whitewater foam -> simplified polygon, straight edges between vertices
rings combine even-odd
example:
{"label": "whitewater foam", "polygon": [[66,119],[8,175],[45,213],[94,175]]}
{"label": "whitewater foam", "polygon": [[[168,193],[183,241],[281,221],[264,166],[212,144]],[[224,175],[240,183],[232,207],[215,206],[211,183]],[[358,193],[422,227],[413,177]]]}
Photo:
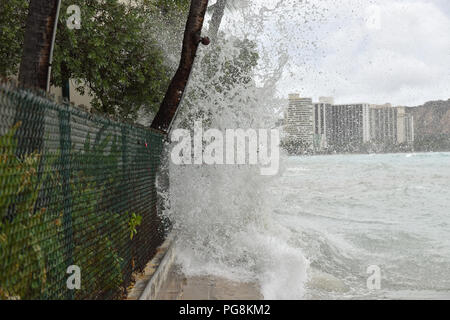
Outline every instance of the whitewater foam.
{"label": "whitewater foam", "polygon": [[[273,219],[274,205],[277,201],[272,198],[267,187],[273,180],[259,175],[257,169],[244,166],[240,168],[220,166],[172,166],[170,170],[170,210],[166,213],[173,223],[174,229],[178,236],[177,250],[178,254],[178,263],[182,266],[182,270],[187,276],[211,275],[223,277],[236,281],[256,281],[260,285],[263,296],[269,299],[301,299],[304,294],[304,286],[307,279],[307,270],[309,263],[302,253],[301,249],[290,244],[291,232]],[[185,187],[188,182],[191,188]]]}
{"label": "whitewater foam", "polygon": [[[178,262],[187,276],[210,275],[224,277],[234,281],[257,282],[265,299],[304,299],[385,298],[450,297],[450,240],[446,229],[450,222],[444,213],[449,201],[444,195],[449,190],[450,172],[447,154],[409,158],[401,155],[358,155],[309,157],[283,159],[284,174],[277,177],[261,177],[256,169],[221,167],[171,167],[170,188],[171,207],[169,216],[179,237],[177,245]],[[366,288],[367,268],[371,265],[378,265],[382,271],[381,291],[373,291]],[[370,179],[372,183],[369,190],[358,187],[360,181]],[[401,185],[405,187],[412,185],[407,194],[396,189]],[[297,165],[309,171],[289,170]],[[413,188],[418,181],[427,189]],[[300,176],[290,176],[291,172],[301,172]],[[416,169],[419,165],[423,169],[420,175]],[[319,190],[322,201],[316,199]],[[335,174],[327,175],[328,170],[332,170]]]}

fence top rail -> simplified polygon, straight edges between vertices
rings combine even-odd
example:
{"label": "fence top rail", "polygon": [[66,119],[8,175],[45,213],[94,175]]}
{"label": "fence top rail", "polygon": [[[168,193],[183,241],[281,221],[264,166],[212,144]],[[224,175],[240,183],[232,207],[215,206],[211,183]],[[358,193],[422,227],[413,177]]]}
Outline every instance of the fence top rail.
{"label": "fence top rail", "polygon": [[88,111],[82,107],[67,103],[58,103],[52,99],[52,97],[42,91],[25,89],[10,83],[0,83],[0,102],[3,102],[5,98],[10,98],[33,102],[37,104],[41,105],[50,110],[57,111],[68,111],[72,114],[104,125],[114,125],[124,127],[130,129],[138,129],[147,131],[147,132],[163,138],[168,135],[162,131],[136,123],[135,123],[121,119],[114,119],[112,116],[98,113],[95,110],[91,112]]}

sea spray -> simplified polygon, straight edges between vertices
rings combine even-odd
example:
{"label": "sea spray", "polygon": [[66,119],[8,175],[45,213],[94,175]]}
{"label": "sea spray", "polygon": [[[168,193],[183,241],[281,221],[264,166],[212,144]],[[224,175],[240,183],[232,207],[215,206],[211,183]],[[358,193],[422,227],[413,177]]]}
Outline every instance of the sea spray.
{"label": "sea spray", "polygon": [[[449,185],[448,155],[340,155],[304,158],[281,158],[279,177],[262,177],[255,166],[176,166],[167,159],[163,162],[171,184],[165,183],[162,174],[158,179],[162,214],[170,220],[178,237],[177,259],[186,275],[216,275],[239,281],[253,281],[258,283],[265,298],[282,299],[311,298],[328,299],[372,297],[378,299],[392,298],[449,297],[450,244],[448,236],[448,195]],[[273,128],[281,110],[287,103],[274,98],[277,89],[316,93],[335,92],[336,78],[312,64],[319,57],[330,54],[327,40],[331,40],[342,21],[353,20],[358,11],[353,8],[367,6],[364,1],[355,1],[351,10],[336,0],[318,1],[277,0],[252,2],[249,8],[225,16],[227,36],[220,32],[218,43],[222,50],[203,59],[215,46],[201,49],[175,128],[192,129],[195,121],[201,120],[205,128],[216,128],[223,131],[229,128]],[[259,58],[256,72],[243,81],[226,81],[225,73],[249,75],[243,66],[227,70],[223,67],[242,53],[243,38],[255,42]],[[367,287],[367,267],[378,264],[382,271],[382,291],[370,291]],[[329,77],[316,89],[316,77]],[[178,58],[179,46],[167,50]],[[311,33],[311,27],[321,26],[316,33]],[[315,77],[312,81],[305,81],[309,75]],[[286,166],[288,170],[284,176],[282,168]],[[353,38],[340,31],[348,40]]]}
{"label": "sea spray", "polygon": [[[176,142],[168,144],[163,172],[158,179],[162,215],[169,219],[177,236],[177,259],[185,275],[215,275],[238,281],[251,281],[259,283],[264,299],[294,299],[303,298],[309,263],[300,247],[292,240],[297,235],[277,221],[275,214],[282,198],[272,192],[271,187],[283,171],[283,162],[285,157],[281,155],[279,172],[277,176],[261,176],[259,166],[246,165],[177,165],[170,161],[170,153]],[[190,130],[193,137],[194,122],[201,122],[205,131],[212,128],[225,133],[227,129],[276,129],[285,101],[276,97],[278,83],[284,73],[289,57],[285,46],[290,39],[281,37],[273,41],[266,39],[262,31],[267,20],[266,13],[273,11],[275,19],[271,19],[269,24],[276,25],[282,30],[286,20],[280,10],[283,1],[277,1],[276,5],[250,2],[247,6],[234,13],[228,11],[224,18],[225,27],[229,32],[221,32],[212,45],[199,51],[186,93],[173,129],[180,128]],[[203,34],[208,35],[207,26]]]}
{"label": "sea spray", "polygon": [[[264,298],[277,299],[302,298],[307,277],[308,262],[299,248],[293,247],[290,243],[288,230],[278,225],[272,216],[279,200],[272,196],[269,187],[277,176],[261,176],[259,166],[249,165],[179,165],[169,161],[167,169],[169,180],[168,190],[160,189],[161,198],[166,200],[162,214],[171,221],[173,229],[177,236],[177,260],[186,275],[215,275],[238,281],[250,281],[259,283]],[[214,61],[207,61],[209,48],[200,53],[175,127],[193,130],[195,122],[201,121],[205,130],[213,128],[224,132],[228,129],[271,129],[275,127],[276,115],[279,100],[274,97],[274,89],[257,87],[251,76],[251,70],[240,64],[239,56],[254,49],[249,42],[231,37],[217,41],[221,49],[214,53]],[[232,74],[229,73],[230,63],[234,63]],[[168,145],[168,153],[177,142]],[[227,81],[231,76],[233,83]],[[213,66],[214,72],[210,72]]]}
{"label": "sea spray", "polygon": [[170,187],[169,191],[171,207],[167,212],[178,238],[177,247],[178,260],[184,273],[189,276],[198,275],[215,275],[238,281],[254,281],[259,282],[264,298],[275,299],[302,298],[308,263],[300,250],[289,244],[289,231],[278,224],[273,218],[273,206],[277,201],[271,198],[266,186],[271,183],[271,178],[260,176],[258,170],[244,167],[218,166],[180,166],[172,165],[170,169]]}

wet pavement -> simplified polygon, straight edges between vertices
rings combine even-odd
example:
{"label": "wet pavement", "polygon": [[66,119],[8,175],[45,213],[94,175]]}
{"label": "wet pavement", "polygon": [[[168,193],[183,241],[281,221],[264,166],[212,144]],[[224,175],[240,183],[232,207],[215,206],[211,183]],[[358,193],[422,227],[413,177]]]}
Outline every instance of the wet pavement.
{"label": "wet pavement", "polygon": [[230,281],[226,279],[210,276],[187,277],[183,275],[178,266],[174,266],[169,273],[167,279],[159,291],[157,297],[158,300],[260,300],[263,298],[257,285],[253,283],[242,283]]}

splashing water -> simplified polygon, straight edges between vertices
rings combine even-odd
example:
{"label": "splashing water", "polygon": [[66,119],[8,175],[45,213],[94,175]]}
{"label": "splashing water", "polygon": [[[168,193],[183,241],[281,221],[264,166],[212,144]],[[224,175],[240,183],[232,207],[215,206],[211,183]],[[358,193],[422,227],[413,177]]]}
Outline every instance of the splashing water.
{"label": "splashing water", "polygon": [[[177,258],[185,275],[215,275],[238,281],[258,282],[264,298],[275,299],[303,298],[309,261],[304,256],[300,248],[293,246],[290,242],[289,230],[276,222],[272,216],[278,200],[273,197],[268,187],[273,183],[274,177],[261,176],[258,167],[245,165],[236,166],[224,165],[201,165],[177,166],[169,162],[166,169],[169,173],[169,189],[160,188],[160,197],[167,201],[163,214],[170,219],[177,237]],[[202,47],[199,52],[189,86],[174,127],[192,128],[195,121],[202,120],[204,129],[213,128],[223,131],[227,129],[274,129],[281,102],[275,96],[277,80],[283,71],[286,58],[280,55],[278,66],[273,67],[271,72],[259,74],[258,86],[255,80],[256,63],[263,61],[269,53],[260,48],[257,41],[244,35],[230,36],[221,33],[219,38],[211,47]]]}
{"label": "splashing water", "polygon": [[[293,233],[289,228],[278,222],[274,213],[282,200],[274,195],[270,187],[277,177],[264,177],[259,174],[259,168],[245,165],[237,166],[220,165],[212,166],[202,165],[177,166],[168,161],[162,171],[169,174],[169,189],[160,184],[159,193],[165,203],[163,213],[172,223],[177,237],[177,258],[186,276],[211,275],[226,277],[231,280],[257,282],[265,299],[300,299],[304,297],[309,264],[300,247],[293,242]],[[275,4],[269,1],[248,1],[245,6],[239,9],[239,14],[225,15],[228,26],[233,25],[232,32],[220,33],[214,46],[202,47],[199,51],[187,91],[174,126],[192,129],[195,121],[202,120],[204,129],[211,128],[222,130],[239,128],[244,129],[274,128],[286,101],[276,97],[278,83],[288,65],[289,55],[285,48],[291,40],[287,38],[268,39],[263,31],[270,14],[269,25],[276,25],[281,31],[286,28],[285,22],[293,13],[281,10],[282,4],[296,7],[297,3],[290,1],[279,1]],[[305,15],[318,15],[317,9],[300,4]],[[253,65],[250,57],[253,52],[258,53],[258,65]],[[281,168],[285,156],[281,156]],[[177,47],[169,52],[180,51]],[[311,45],[302,41],[303,46]]]}
{"label": "splashing water", "polygon": [[[225,277],[237,281],[256,281],[260,284],[264,298],[301,298],[303,293],[303,285],[306,278],[307,261],[299,248],[295,248],[289,244],[289,231],[276,223],[272,217],[273,207],[264,186],[271,183],[270,179],[261,177],[257,171],[245,168],[223,167],[179,167],[171,167],[170,189],[171,205],[170,213],[178,239],[177,251],[178,259],[187,275],[212,275]],[[284,292],[281,288],[293,287],[293,292]],[[186,188],[187,180],[190,187]]]}
{"label": "splashing water", "polygon": [[[185,275],[212,275],[225,277],[232,280],[255,282],[259,283],[264,297],[275,299],[302,298],[304,291],[304,286],[308,264],[300,249],[292,246],[289,242],[289,230],[276,223],[271,217],[277,200],[272,198],[268,187],[274,178],[261,176],[258,167],[245,165],[236,166],[226,165],[178,166],[171,163],[168,166],[170,186],[162,196],[171,201],[164,213],[172,222],[177,238],[177,258]],[[192,76],[190,89],[187,93],[183,108],[175,126],[189,127],[193,121],[202,120],[206,128],[216,128],[220,130],[240,128],[245,129],[274,128],[276,107],[278,103],[269,90],[256,87],[253,81],[245,81],[237,86],[229,86],[224,90],[214,90],[211,84],[218,80],[228,77],[227,70],[219,69],[205,82],[208,65],[202,65],[203,57],[209,53],[205,49],[198,57],[196,68]],[[215,59],[215,66],[222,66],[232,57],[239,56],[242,52],[242,41],[231,38],[216,44],[223,48]],[[205,95],[193,94],[204,91]],[[283,290],[290,285],[291,291]]]}
{"label": "splashing water", "polygon": [[[303,158],[280,158],[280,176],[269,177],[259,175],[259,168],[253,166],[203,165],[178,166],[166,161],[162,172],[169,172],[169,187],[159,186],[160,197],[166,202],[162,214],[171,220],[177,238],[177,260],[186,276],[212,275],[245,282],[257,282],[265,299],[392,297],[415,297],[400,291],[430,290],[435,298],[438,291],[448,295],[449,284],[438,277],[449,270],[448,241],[440,245],[433,235],[436,231],[443,235],[450,222],[445,216],[441,226],[434,226],[434,220],[421,215],[421,211],[427,211],[426,201],[436,204],[429,214],[441,215],[439,203],[448,204],[448,200],[438,197],[440,190],[449,190],[449,177],[448,164],[439,181],[433,181],[434,170],[419,177],[409,173],[416,168],[405,160],[417,158],[413,156],[342,156]],[[288,42],[296,41],[304,48],[315,44],[286,38],[267,39],[264,28],[275,24],[281,31],[290,28],[289,17],[296,13],[280,9],[284,1],[261,1],[267,4],[257,7],[251,6],[242,9],[241,29],[234,28],[231,36],[223,34],[213,46],[201,48],[175,127],[192,128],[195,121],[202,120],[204,129],[213,128],[221,130],[239,128],[245,129],[274,128],[284,101],[276,97],[281,76],[293,65],[291,54],[285,49]],[[380,264],[388,278],[383,284],[387,289],[376,293],[366,291],[366,268],[371,264]],[[319,20],[328,11],[322,6],[308,8],[308,2],[287,1],[292,6],[299,5],[304,12],[306,27],[309,9],[314,11],[310,16]],[[238,63],[254,50],[259,54],[258,64],[249,69]],[[415,203],[410,193],[421,183],[425,183],[428,192],[420,191],[425,202]],[[433,166],[448,162],[448,156],[430,160]],[[394,189],[399,188],[395,197],[385,187],[387,181],[391,182]],[[435,246],[427,254],[423,242]],[[425,276],[427,270],[436,275],[432,280]],[[413,277],[418,268],[421,272],[419,281]],[[418,227],[426,225],[430,229],[422,233]]]}

